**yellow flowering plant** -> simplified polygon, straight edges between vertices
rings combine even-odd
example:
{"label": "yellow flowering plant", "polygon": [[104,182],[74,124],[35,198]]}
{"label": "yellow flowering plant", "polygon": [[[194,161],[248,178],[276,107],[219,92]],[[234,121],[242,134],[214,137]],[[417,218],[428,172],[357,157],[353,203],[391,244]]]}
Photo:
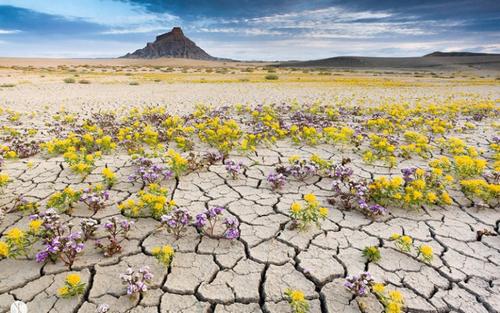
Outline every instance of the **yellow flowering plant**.
{"label": "yellow flowering plant", "polygon": [[407,143],[406,145],[401,145],[400,147],[401,153],[404,158],[409,159],[415,154],[423,158],[427,158],[431,156],[432,148],[429,143],[429,139],[428,137],[417,132],[412,131],[408,131],[404,133],[404,138]]}
{"label": "yellow flowering plant", "polygon": [[370,140],[369,147],[370,149],[364,151],[363,156],[363,160],[367,163],[371,164],[378,160],[382,161],[390,167],[394,167],[397,163],[397,159],[395,153],[396,148],[394,144],[386,137],[371,133],[367,136]]}
{"label": "yellow flowering plant", "polygon": [[304,293],[300,290],[286,289],[285,292],[285,297],[289,304],[291,308],[293,313],[308,313],[310,309],[310,306],[308,301],[305,297]]}
{"label": "yellow flowering plant", "polygon": [[19,256],[23,256],[27,257],[29,249],[34,241],[33,233],[24,231],[17,227],[15,227],[7,231],[6,231],[3,237],[4,241],[1,242],[0,247],[0,254],[4,257],[15,258]]}
{"label": "yellow flowering plant", "polygon": [[94,153],[89,153],[84,149],[79,150],[81,151],[76,151],[75,147],[70,147],[63,155],[65,160],[69,165],[72,171],[78,174],[82,175],[86,175],[90,173],[93,169],[95,164],[95,159],[102,157],[102,152],[98,151]]}
{"label": "yellow flowering plant", "polygon": [[325,142],[330,143],[330,142],[341,146],[342,150],[347,144],[352,143],[357,146],[359,144],[360,138],[356,137],[354,129],[346,126],[339,129],[331,126],[323,128],[323,138]]}
{"label": "yellow flowering plant", "polygon": [[0,172],[0,188],[2,188],[6,186],[8,186],[6,185],[10,182],[10,178],[9,175],[8,175],[4,173]]}
{"label": "yellow flowering plant", "polygon": [[176,205],[175,201],[168,198],[168,189],[156,184],[149,184],[145,190],[139,191],[137,200],[129,199],[119,204],[118,207],[122,213],[128,216],[133,216],[133,217],[150,215],[154,218],[159,220],[161,216],[170,212]]}
{"label": "yellow flowering plant", "polygon": [[431,246],[427,245],[420,245],[417,250],[417,256],[421,258],[424,262],[430,263],[432,261],[433,257],[433,250]]}
{"label": "yellow flowering plant", "polygon": [[237,122],[232,119],[222,121],[218,116],[213,118],[207,118],[205,122],[196,123],[194,126],[196,128],[198,137],[201,141],[219,150],[223,155],[227,155],[234,148],[238,146],[238,142],[242,135],[242,132]]}
{"label": "yellow flowering plant", "polygon": [[71,209],[73,204],[79,200],[81,196],[82,192],[80,191],[75,191],[72,187],[67,187],[61,191],[56,192],[50,196],[47,203],[47,207],[57,209],[61,212],[65,212]]}
{"label": "yellow flowering plant", "polygon": [[454,169],[457,175],[462,178],[476,177],[482,174],[487,164],[486,160],[478,158],[474,158],[467,155],[454,156]]}
{"label": "yellow flowering plant", "polygon": [[493,183],[489,183],[483,179],[465,179],[460,181],[461,190],[469,199],[474,200],[481,199],[485,204],[492,203],[490,204],[498,203],[498,199],[500,198],[500,184]]}
{"label": "yellow flowering plant", "polygon": [[396,247],[400,250],[400,251],[410,253],[413,246],[413,240],[410,236],[397,234],[398,233],[395,233],[391,235],[390,239],[395,242]]}
{"label": "yellow flowering plant", "polygon": [[362,254],[367,260],[368,262],[372,262],[377,263],[381,258],[381,254],[379,248],[376,246],[368,246],[363,249]]}
{"label": "yellow flowering plant", "polygon": [[79,274],[72,273],[67,275],[64,282],[64,285],[58,289],[58,295],[62,298],[70,298],[78,295],[82,295],[85,292],[86,284],[81,281],[81,278]]}
{"label": "yellow flowering plant", "polygon": [[152,254],[158,261],[159,262],[167,267],[170,265],[173,259],[175,252],[172,246],[168,245],[164,245],[166,246],[158,247],[154,247],[152,250]]}
{"label": "yellow flowering plant", "polygon": [[106,167],[101,171],[101,172],[104,182],[107,185],[105,186],[111,187],[116,183],[117,179],[116,180],[116,175],[110,168]]}
{"label": "yellow flowering plant", "polygon": [[443,175],[443,171],[439,168],[428,171],[418,168],[406,168],[402,169],[403,177],[396,176],[390,179],[384,176],[376,178],[369,186],[370,197],[376,202],[383,205],[396,204],[402,204],[417,207],[423,205],[439,205],[443,204],[448,205],[453,203],[447,192],[446,187],[450,182],[448,177]]}
{"label": "yellow flowering plant", "polygon": [[173,149],[169,149],[166,154],[166,162],[169,168],[174,174],[177,178],[187,171],[188,167],[188,160],[183,157]]}
{"label": "yellow flowering plant", "polygon": [[310,225],[308,224],[315,223],[319,229],[320,225],[320,221],[326,219],[329,212],[328,208],[324,207],[320,207],[319,202],[314,194],[305,194],[304,197],[305,203],[304,205],[299,202],[295,202],[291,204],[290,211],[290,215],[293,220],[293,227],[297,227],[302,231]]}

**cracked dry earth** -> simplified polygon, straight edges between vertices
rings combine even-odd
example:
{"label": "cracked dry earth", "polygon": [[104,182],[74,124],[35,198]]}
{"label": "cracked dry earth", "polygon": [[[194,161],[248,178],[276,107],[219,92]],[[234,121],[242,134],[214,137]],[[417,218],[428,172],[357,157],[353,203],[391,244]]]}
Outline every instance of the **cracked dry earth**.
{"label": "cracked dry earth", "polygon": [[[89,244],[73,266],[71,272],[79,272],[87,287],[83,295],[69,299],[57,298],[57,292],[69,271],[60,263],[43,265],[27,259],[5,259],[0,261],[0,312],[8,312],[11,302],[18,300],[27,302],[30,313],[59,312],[94,313],[99,304],[109,304],[112,312],[146,313],[251,312],[292,312],[283,296],[286,288],[301,289],[309,301],[312,313],[361,312],[381,312],[385,309],[374,296],[355,298],[343,285],[346,276],[369,270],[374,278],[403,293],[407,312],[500,312],[500,236],[477,236],[477,231],[487,229],[497,234],[500,221],[498,208],[477,208],[458,191],[450,191],[455,203],[447,207],[425,207],[420,210],[393,208],[388,216],[373,221],[359,212],[328,205],[332,183],[330,178],[315,177],[302,181],[289,181],[283,190],[273,191],[265,179],[277,164],[286,162],[289,156],[296,154],[307,158],[314,153],[324,158],[338,161],[345,157],[353,159],[351,165],[357,177],[371,178],[381,175],[395,175],[410,164],[425,167],[426,161],[404,161],[395,169],[364,165],[359,155],[334,151],[331,145],[324,145],[299,147],[283,140],[270,149],[260,148],[250,156],[230,156],[234,160],[241,160],[247,167],[238,179],[228,178],[224,165],[218,164],[165,183],[178,206],[188,208],[193,216],[208,207],[223,206],[228,210],[223,214],[235,216],[240,222],[240,238],[233,241],[203,237],[191,226],[185,236],[178,240],[159,227],[159,222],[150,218],[138,218],[123,246],[122,253],[106,258]],[[82,188],[90,182],[99,182],[102,169],[106,165],[118,175],[120,181],[113,186],[107,207],[94,214],[86,208],[77,205],[70,215],[61,216],[76,225],[85,217],[92,217],[101,222],[120,214],[116,204],[129,198],[144,186],[125,179],[134,171],[130,156],[123,154],[106,155],[96,162],[96,169],[84,179],[71,172],[61,158],[30,158],[34,165],[29,169],[24,161],[7,161],[3,169],[13,180],[0,197],[0,206],[7,206],[19,195],[44,203],[51,194],[70,185],[75,189]],[[289,207],[293,201],[300,200],[306,193],[315,193],[323,206],[329,206],[330,213],[319,229],[313,226],[302,232],[290,229]],[[141,297],[132,299],[128,297],[119,277],[129,266],[136,267],[148,265],[154,275],[150,290]],[[428,265],[413,255],[400,252],[389,239],[392,233],[403,233],[414,238],[416,246],[423,242],[434,249],[434,259]],[[172,244],[176,252],[171,266],[167,269],[151,256],[152,247]],[[0,225],[0,234],[15,226],[23,228],[29,218],[19,213],[9,213]],[[382,259],[377,263],[368,263],[362,256],[362,248],[374,245],[380,248]],[[468,143],[481,148],[487,145],[480,128],[468,137]]]}

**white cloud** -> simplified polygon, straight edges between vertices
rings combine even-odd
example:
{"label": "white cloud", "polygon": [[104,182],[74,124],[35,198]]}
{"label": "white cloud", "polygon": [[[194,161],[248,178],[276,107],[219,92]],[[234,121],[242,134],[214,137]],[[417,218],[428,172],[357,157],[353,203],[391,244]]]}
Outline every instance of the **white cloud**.
{"label": "white cloud", "polygon": [[282,35],[286,34],[284,32],[266,29],[254,28],[206,28],[205,27],[197,29],[197,31],[211,33],[231,33],[248,35],[252,36],[269,35]]}
{"label": "white cloud", "polygon": [[387,11],[371,11],[367,10],[361,11],[350,10],[336,6],[316,10],[307,10],[252,18],[236,19],[204,19],[197,21],[193,28],[200,32],[231,33],[245,35],[273,35],[291,38],[371,38],[382,35],[394,35],[415,36],[430,35],[435,33],[435,29],[446,27],[457,26],[446,21],[441,24],[430,21],[424,26],[417,20],[401,20],[395,13]]}
{"label": "white cloud", "polygon": [[0,35],[7,34],[15,34],[21,32],[20,30],[14,30],[0,29]]}
{"label": "white cloud", "polygon": [[107,31],[101,32],[101,34],[117,35],[118,34],[131,34],[148,33],[155,32],[168,31],[171,29],[165,27],[159,26],[138,26],[140,27],[130,28],[114,28]]}

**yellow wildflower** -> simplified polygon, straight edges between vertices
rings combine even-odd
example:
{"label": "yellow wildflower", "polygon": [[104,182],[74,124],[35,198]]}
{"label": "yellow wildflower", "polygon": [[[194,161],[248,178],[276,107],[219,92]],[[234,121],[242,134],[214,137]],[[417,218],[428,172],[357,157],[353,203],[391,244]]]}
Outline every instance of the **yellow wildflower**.
{"label": "yellow wildflower", "polygon": [[376,293],[383,293],[385,289],[385,288],[384,284],[380,283],[374,283],[372,286],[372,291]]}
{"label": "yellow wildflower", "polygon": [[317,201],[317,199],[315,195],[313,194],[307,194],[305,195],[304,196],[304,200],[311,204],[316,203]]}
{"label": "yellow wildflower", "polygon": [[291,211],[296,214],[300,212],[302,208],[301,204],[298,202],[293,202],[291,206]]}
{"label": "yellow wildflower", "polygon": [[68,286],[62,286],[64,287],[60,287],[58,290],[58,293],[59,295],[64,297],[65,296],[69,293],[69,289]]}
{"label": "yellow wildflower", "polygon": [[398,303],[403,303],[403,296],[401,292],[396,290],[394,290],[389,292],[389,296],[392,301]]}
{"label": "yellow wildflower", "polygon": [[43,222],[41,219],[36,219],[29,222],[29,229],[33,232],[37,234]]}
{"label": "yellow wildflower", "polygon": [[24,232],[20,229],[16,227],[17,228],[13,228],[6,233],[7,238],[11,240],[16,242],[20,242],[24,237]]}
{"label": "yellow wildflower", "polygon": [[66,281],[69,285],[74,286],[78,285],[81,281],[81,278],[79,274],[70,274],[66,276]]}
{"label": "yellow wildflower", "polygon": [[3,257],[8,257],[9,255],[9,246],[4,242],[0,241],[0,256]]}
{"label": "yellow wildflower", "polygon": [[401,313],[402,311],[402,305],[400,303],[394,302],[389,302],[386,306],[386,313]]}
{"label": "yellow wildflower", "polygon": [[413,241],[413,239],[409,236],[405,236],[407,235],[403,236],[402,235],[401,239],[404,244],[411,245]]}
{"label": "yellow wildflower", "polygon": [[299,290],[292,290],[290,294],[290,299],[293,301],[301,301],[305,300],[305,296],[303,292]]}
{"label": "yellow wildflower", "polygon": [[325,207],[321,207],[320,209],[319,207],[319,212],[322,217],[324,217],[328,216],[329,210],[329,209]]}

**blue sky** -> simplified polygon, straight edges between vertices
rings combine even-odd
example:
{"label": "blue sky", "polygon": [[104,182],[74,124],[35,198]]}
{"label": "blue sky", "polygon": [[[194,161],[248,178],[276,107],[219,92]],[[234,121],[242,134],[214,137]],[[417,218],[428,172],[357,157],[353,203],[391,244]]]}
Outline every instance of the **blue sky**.
{"label": "blue sky", "polygon": [[500,1],[469,0],[421,1],[387,0],[336,1],[328,0],[219,0],[215,1],[201,0],[144,1],[138,0],[80,0],[76,1],[0,0],[0,56],[43,57],[116,57],[143,47],[147,41],[153,41],[156,35],[170,30],[174,26],[181,26],[185,34],[213,56],[245,60],[282,60],[323,58],[342,55],[387,56],[417,56],[434,51],[468,51],[500,53]]}

